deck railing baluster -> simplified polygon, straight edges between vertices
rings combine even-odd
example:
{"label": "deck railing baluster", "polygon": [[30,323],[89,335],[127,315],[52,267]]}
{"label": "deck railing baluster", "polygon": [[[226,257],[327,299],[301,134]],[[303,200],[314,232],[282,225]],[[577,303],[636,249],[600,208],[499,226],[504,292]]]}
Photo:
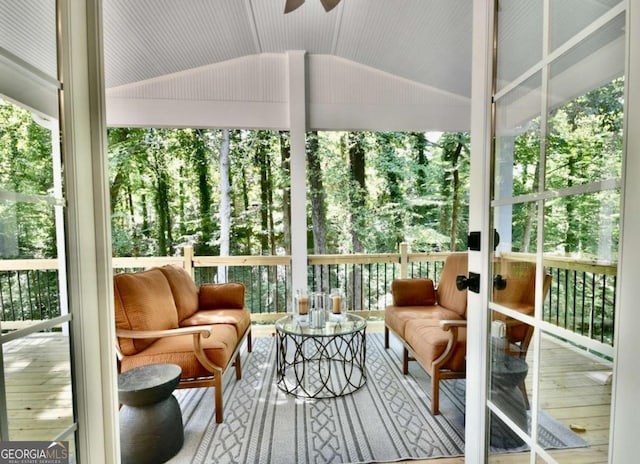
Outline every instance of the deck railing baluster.
{"label": "deck railing baluster", "polygon": [[606,275],[602,274],[602,294],[601,317],[601,323],[600,338],[600,342],[604,342],[605,338],[605,328],[606,306]]}
{"label": "deck railing baluster", "polygon": [[[309,257],[309,291],[328,291],[332,288],[343,288],[349,308],[361,311],[381,311],[389,303],[390,282],[401,274],[413,278],[424,277],[433,279],[437,286],[446,253],[399,253],[395,254],[364,255],[360,261],[357,255],[317,255]],[[590,262],[550,257],[544,264],[553,276],[553,283],[545,303],[544,319],[549,322],[608,344],[612,344],[615,315],[616,293],[615,265],[603,265]],[[279,313],[287,311],[294,289],[290,288],[290,257],[275,256],[237,257],[200,257],[191,255],[193,274],[197,284],[217,281],[217,268],[223,266],[226,281],[241,281],[247,286],[247,303],[253,313]],[[42,264],[25,261],[23,267],[9,259],[4,269],[0,260],[0,297],[2,320],[21,320],[48,319],[60,314],[56,274],[57,260]],[[154,266],[177,262],[175,257],[150,257],[146,258],[114,258],[114,272],[133,272]],[[533,261],[530,255],[514,253],[505,258],[514,261]],[[405,268],[402,272],[402,258]]]}

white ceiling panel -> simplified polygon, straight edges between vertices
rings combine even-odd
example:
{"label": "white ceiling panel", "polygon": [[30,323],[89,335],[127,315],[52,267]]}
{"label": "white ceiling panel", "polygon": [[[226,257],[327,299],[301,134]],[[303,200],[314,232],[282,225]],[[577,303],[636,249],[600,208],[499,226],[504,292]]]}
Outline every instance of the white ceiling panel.
{"label": "white ceiling panel", "polygon": [[113,87],[198,67],[256,53],[251,28],[244,2],[237,0],[104,0],[105,71],[107,87]]}
{"label": "white ceiling panel", "polygon": [[333,55],[419,83],[468,97],[470,88],[472,0],[344,0],[330,12],[325,12],[319,0],[308,0],[298,9],[285,16],[283,0],[104,0],[105,22],[104,26],[106,79],[107,87],[111,88],[255,54],[268,53],[283,53],[290,50],[305,50],[308,55]]}
{"label": "white ceiling panel", "polygon": [[57,75],[56,40],[56,23],[55,0],[0,0],[0,52],[7,53],[21,60],[47,76],[56,79]]}

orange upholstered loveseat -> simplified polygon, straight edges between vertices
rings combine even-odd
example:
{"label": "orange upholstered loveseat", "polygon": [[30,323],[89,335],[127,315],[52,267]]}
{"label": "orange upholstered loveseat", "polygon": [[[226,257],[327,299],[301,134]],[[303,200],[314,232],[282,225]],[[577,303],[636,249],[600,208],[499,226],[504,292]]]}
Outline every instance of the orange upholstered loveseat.
{"label": "orange upholstered loveseat", "polygon": [[251,320],[249,311],[245,306],[245,287],[242,283],[205,284],[197,288],[190,275],[180,267],[170,265],[141,272],[114,275],[114,293],[117,352],[121,372],[146,364],[170,363],[179,365],[183,371],[178,388],[211,386],[215,388],[215,404],[216,422],[220,423],[223,419],[222,390],[222,377],[230,366],[234,366],[237,380],[241,378],[240,349],[244,340],[247,339],[247,350],[251,352]]}
{"label": "orange upholstered loveseat", "polygon": [[403,279],[395,279],[391,286],[393,304],[385,308],[385,347],[389,348],[389,332],[393,333],[403,344],[403,373],[408,374],[408,361],[417,360],[432,378],[432,411],[434,415],[439,413],[439,380],[465,377],[467,290],[461,291],[456,288],[456,275],[467,275],[467,253],[453,253],[446,258],[436,291],[433,281],[425,278]]}
{"label": "orange upholstered loveseat", "polygon": [[[464,378],[466,374],[467,322],[467,290],[457,290],[456,279],[458,275],[467,275],[468,259],[466,253],[453,253],[447,257],[436,289],[431,279],[396,279],[392,283],[393,304],[385,308],[385,348],[389,347],[389,333],[394,333],[403,344],[403,373],[408,374],[408,361],[417,361],[432,378],[432,411],[434,415],[439,413],[439,381],[445,379]],[[534,313],[536,268],[535,263],[517,262],[513,263],[501,263],[497,270],[504,274],[504,286],[494,290],[493,301],[512,310],[529,315]],[[495,311],[491,318],[504,320],[506,324],[506,340],[510,355],[525,357],[533,331],[531,326]],[[551,284],[551,276],[545,274],[543,282],[543,299]],[[520,386],[527,406],[528,400],[524,383]]]}

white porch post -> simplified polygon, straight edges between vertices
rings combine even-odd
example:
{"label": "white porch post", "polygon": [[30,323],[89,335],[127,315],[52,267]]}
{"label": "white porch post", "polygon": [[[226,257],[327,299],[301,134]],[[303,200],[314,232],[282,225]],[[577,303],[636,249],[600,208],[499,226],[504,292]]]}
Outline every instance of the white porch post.
{"label": "white porch post", "polygon": [[289,118],[290,137],[291,195],[291,270],[293,295],[297,289],[307,290],[307,232],[306,209],[306,157],[305,138],[307,123],[305,51],[287,51],[288,62]]}

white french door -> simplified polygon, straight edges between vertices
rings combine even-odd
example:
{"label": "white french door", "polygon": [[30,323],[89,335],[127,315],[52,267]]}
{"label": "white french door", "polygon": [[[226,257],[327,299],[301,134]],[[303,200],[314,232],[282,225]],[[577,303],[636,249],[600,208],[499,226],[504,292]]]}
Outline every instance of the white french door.
{"label": "white french door", "polygon": [[485,180],[471,189],[486,188],[486,231],[497,230],[497,235],[488,232],[481,260],[486,279],[482,317],[477,317],[487,334],[481,338],[486,348],[479,360],[487,367],[476,379],[486,386],[485,462],[504,462],[506,452],[510,462],[608,462],[614,369],[616,358],[616,323],[624,141],[626,24],[626,2],[615,0],[597,2],[538,0],[525,2],[499,1],[491,16],[495,27],[495,56],[491,99],[493,103]]}
{"label": "white french door", "polygon": [[[75,434],[77,427],[73,397],[70,316],[68,312],[64,223],[64,197],[58,103],[58,93],[62,86],[58,79],[56,27],[57,19],[55,1],[28,6],[8,2],[1,2],[0,65],[3,71],[0,86],[0,145],[2,164],[0,171],[0,224],[2,239],[0,243],[0,293],[2,312],[0,319],[0,365],[3,369],[0,390],[0,441],[68,441],[70,456],[75,459]],[[33,270],[28,260],[48,258],[48,264]],[[37,47],[30,46],[33,35],[39,38]]]}

